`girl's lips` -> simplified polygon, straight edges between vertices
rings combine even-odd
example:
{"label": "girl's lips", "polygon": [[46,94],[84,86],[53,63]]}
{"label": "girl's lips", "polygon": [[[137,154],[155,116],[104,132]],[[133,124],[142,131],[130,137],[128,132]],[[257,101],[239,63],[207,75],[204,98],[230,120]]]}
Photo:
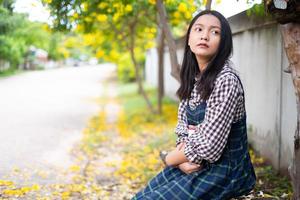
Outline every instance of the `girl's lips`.
{"label": "girl's lips", "polygon": [[201,43],[196,45],[198,46],[196,47],[204,48],[208,48],[209,46],[207,44]]}

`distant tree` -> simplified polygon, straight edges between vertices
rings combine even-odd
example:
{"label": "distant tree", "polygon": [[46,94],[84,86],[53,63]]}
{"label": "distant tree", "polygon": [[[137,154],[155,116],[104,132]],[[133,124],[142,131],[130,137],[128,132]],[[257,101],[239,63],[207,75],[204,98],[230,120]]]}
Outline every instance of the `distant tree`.
{"label": "distant tree", "polygon": [[[174,37],[172,34],[172,21],[169,16],[167,10],[167,8],[163,0],[156,0],[156,4],[157,10],[159,17],[159,23],[164,33],[166,41],[166,43],[168,47],[170,55],[171,67],[171,74],[179,83],[180,81],[180,75],[179,77],[180,72],[180,68],[178,59],[176,54],[177,50]],[[197,7],[199,8],[205,5],[205,9],[210,9],[211,7],[212,1],[210,0],[206,0],[202,1],[196,1],[192,3],[196,3]],[[191,9],[186,10],[183,8],[181,9],[185,10],[182,12],[190,12],[192,15],[194,11],[195,13],[195,9]],[[217,0],[217,3],[220,3],[220,0]],[[185,21],[185,22],[187,26],[187,22]]]}
{"label": "distant tree", "polygon": [[[58,30],[70,30],[75,29],[87,33],[89,38],[93,38],[91,45],[95,48],[96,55],[101,56],[105,59],[118,63],[120,58],[127,52],[130,56],[131,62],[135,71],[135,78],[138,84],[139,90],[146,102],[150,111],[156,112],[143,87],[143,66],[144,56],[139,56],[141,51],[145,53],[146,49],[154,46],[154,39],[157,33],[157,17],[156,13],[155,0],[142,0],[138,1],[132,0],[124,1],[120,0],[100,1],[75,1],[45,0],[45,2],[51,10],[51,15],[54,20],[54,27]],[[170,14],[174,15],[173,24],[184,24],[184,21],[191,18],[191,10],[193,4],[193,0],[167,0],[167,7]]]}
{"label": "distant tree", "polygon": [[0,6],[6,9],[12,13],[13,11],[14,6],[13,8],[13,6],[15,2],[15,0],[0,0]]}
{"label": "distant tree", "polygon": [[[29,47],[32,45],[38,48],[41,48],[47,50],[49,49],[50,37],[50,32],[45,28],[45,24],[34,22],[29,21],[27,15],[24,14],[14,13],[2,6],[0,6],[0,59],[4,60],[9,61],[12,67],[15,68],[22,62]],[[2,1],[1,4],[9,5],[8,4],[3,2],[13,2],[11,1]]]}

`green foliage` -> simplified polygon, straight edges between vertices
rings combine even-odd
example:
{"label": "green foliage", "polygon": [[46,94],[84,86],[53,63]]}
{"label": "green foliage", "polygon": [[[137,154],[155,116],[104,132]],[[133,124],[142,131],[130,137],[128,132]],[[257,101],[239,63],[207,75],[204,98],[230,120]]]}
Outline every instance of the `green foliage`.
{"label": "green foliage", "polygon": [[[48,7],[54,20],[53,28],[57,30],[74,30],[77,32],[84,33],[85,44],[93,49],[95,54],[101,61],[112,62],[118,64],[118,75],[119,79],[126,82],[134,80],[135,73],[133,65],[137,63],[141,72],[138,76],[142,74],[142,68],[145,58],[144,52],[148,49],[154,47],[157,30],[157,21],[156,0],[112,0],[74,1],[70,0],[62,2],[59,0],[42,0]],[[194,0],[165,0],[165,5],[176,37],[181,37],[184,33],[187,25],[187,21],[191,19],[193,11],[195,11]]]}
{"label": "green foliage", "polygon": [[0,7],[2,7],[6,9],[10,12],[14,11],[13,10],[13,5],[15,1],[16,0],[0,0]]}
{"label": "green foliage", "polygon": [[37,34],[39,30],[36,24],[30,23],[26,19],[26,17],[22,14],[14,14],[10,12],[6,8],[0,7],[0,59],[9,61],[12,67],[15,68],[22,62],[25,54],[29,45],[35,45],[38,47],[43,47],[43,42],[48,35],[41,33]]}
{"label": "green foliage", "polygon": [[14,37],[22,40],[25,42],[26,46],[34,45],[35,47],[43,49],[48,50],[49,46],[49,43],[50,33],[45,30],[43,24],[35,22],[30,22],[26,20],[25,20],[19,28],[15,31],[14,32]]}
{"label": "green foliage", "polygon": [[121,80],[123,82],[130,82],[134,80],[135,80],[135,72],[134,67],[131,62],[129,56],[128,52],[127,54],[125,54],[120,58],[120,62],[118,64],[117,69],[117,73],[119,80]]}
{"label": "green foliage", "polygon": [[4,71],[0,71],[0,77],[6,77],[21,73],[22,71],[11,68],[8,69]]}
{"label": "green foliage", "polygon": [[50,8],[50,15],[52,16],[53,20],[53,26],[56,30],[60,32],[64,32],[73,28],[74,24],[71,19],[72,14],[74,14],[74,10],[78,10],[78,11],[82,10],[81,5],[82,1],[76,0],[63,0],[65,1],[57,0],[42,0],[43,4],[47,4]]}
{"label": "green foliage", "polygon": [[259,4],[255,4],[248,10],[247,11],[247,15],[254,15],[262,17],[265,17],[266,15],[264,5],[265,4],[261,3]]}
{"label": "green foliage", "polygon": [[59,44],[61,41],[62,35],[58,32],[54,32],[56,33],[51,34],[49,44],[48,56],[50,58],[48,59],[59,60],[63,58],[63,55],[58,51],[59,45]]}
{"label": "green foliage", "polygon": [[16,42],[10,37],[4,35],[0,35],[0,59],[6,60],[10,62],[13,68],[16,68],[18,64],[22,61],[22,55],[24,52],[25,47],[24,43],[20,42]]}
{"label": "green foliage", "polygon": [[269,165],[263,165],[265,166],[256,167],[255,170],[257,177],[257,183],[255,187],[256,192],[257,191],[264,191],[264,193],[271,195],[274,197],[281,197],[284,193],[287,194],[291,194],[292,192],[292,187],[290,182],[287,177],[283,176],[281,176]]}
{"label": "green foliage", "polygon": [[54,59],[58,59],[62,57],[57,49],[59,41],[56,34],[52,35],[50,31],[47,30],[47,25],[41,23],[29,21],[26,14],[13,13],[9,10],[1,5],[9,5],[9,1],[2,1],[0,4],[0,59],[5,60],[9,62],[12,68],[17,68],[18,65],[22,63],[25,57],[30,46],[43,49],[49,52],[50,56]]}
{"label": "green foliage", "polygon": [[10,27],[11,27],[10,25],[9,14],[8,10],[0,6],[0,34],[4,34],[8,32],[9,32]]}
{"label": "green foliage", "polygon": [[[249,16],[253,15],[258,17],[261,18],[267,19],[271,19],[274,17],[271,14],[266,11],[266,8],[263,0],[260,4],[254,4],[251,8],[247,10],[247,15]],[[247,3],[253,3],[253,0],[248,0]]]}

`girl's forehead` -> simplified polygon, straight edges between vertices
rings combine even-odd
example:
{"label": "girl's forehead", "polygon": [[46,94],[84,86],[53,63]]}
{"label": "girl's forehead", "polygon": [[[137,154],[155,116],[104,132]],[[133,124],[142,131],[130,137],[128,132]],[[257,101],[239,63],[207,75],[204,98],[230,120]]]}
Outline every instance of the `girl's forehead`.
{"label": "girl's forehead", "polygon": [[197,19],[193,25],[194,26],[199,25],[206,26],[210,26],[217,27],[221,28],[221,24],[218,18],[213,15],[209,14],[204,14],[206,15],[203,15],[197,18]]}

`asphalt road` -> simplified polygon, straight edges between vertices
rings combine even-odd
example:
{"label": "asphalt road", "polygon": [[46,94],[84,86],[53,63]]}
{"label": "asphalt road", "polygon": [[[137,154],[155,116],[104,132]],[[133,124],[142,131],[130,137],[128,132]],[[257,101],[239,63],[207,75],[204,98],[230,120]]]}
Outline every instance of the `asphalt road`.
{"label": "asphalt road", "polygon": [[0,79],[0,178],[15,168],[24,169],[32,169],[52,167],[67,168],[71,163],[69,151],[76,142],[80,140],[81,133],[87,122],[99,109],[95,100],[103,94],[104,87],[103,83],[108,76],[114,72],[114,66],[106,64],[104,65],[73,67],[69,67],[40,71],[28,72],[14,76]]}

